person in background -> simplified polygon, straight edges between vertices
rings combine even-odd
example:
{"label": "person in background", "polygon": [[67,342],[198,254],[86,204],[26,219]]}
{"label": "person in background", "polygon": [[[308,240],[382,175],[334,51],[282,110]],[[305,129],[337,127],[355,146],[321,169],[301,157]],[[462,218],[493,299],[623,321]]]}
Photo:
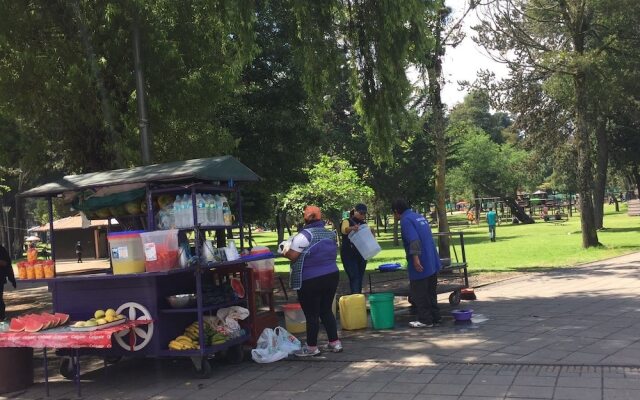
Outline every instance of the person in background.
{"label": "person in background", "polygon": [[318,334],[321,320],[327,333],[329,343],[322,347],[322,351],[335,352],[341,352],[343,348],[338,336],[336,319],[332,311],[332,307],[339,280],[339,273],[336,260],[337,256],[337,246],[335,233],[325,228],[320,209],[314,205],[309,205],[304,208],[303,217],[305,223],[301,231],[293,237],[289,245],[282,248],[283,255],[291,261],[290,282],[291,288],[297,290],[297,296],[306,319],[307,344],[293,354],[299,357],[317,356],[321,352],[317,342]]}
{"label": "person in background", "polygon": [[362,224],[366,224],[367,206],[361,203],[356,205],[350,213],[349,218],[342,221],[340,229],[342,236],[340,255],[344,269],[349,279],[350,289],[351,294],[361,293],[363,281],[367,263],[358,250],[353,244],[349,238],[348,234],[358,230]]}
{"label": "person in background", "polygon": [[13,270],[12,266],[12,262],[9,253],[4,246],[0,245],[0,321],[2,321],[6,318],[5,309],[5,305],[3,297],[4,286],[7,281],[11,282],[12,286],[16,289],[16,281]]}
{"label": "person in background", "polygon": [[77,263],[82,263],[82,248],[81,241],[78,241],[75,247],[75,250],[77,258]]}
{"label": "person in background", "polygon": [[490,240],[493,242],[497,241],[496,240],[496,229],[497,215],[495,211],[494,212],[493,207],[489,207],[489,212],[488,212],[486,217],[489,228],[489,232]]}
{"label": "person in background", "polygon": [[395,219],[400,221],[402,240],[407,259],[410,284],[410,296],[417,310],[417,320],[409,323],[412,328],[430,328],[440,323],[441,319],[440,311],[437,302],[437,274],[441,268],[441,262],[434,244],[430,226],[425,217],[412,211],[404,199],[393,200],[391,208]]}

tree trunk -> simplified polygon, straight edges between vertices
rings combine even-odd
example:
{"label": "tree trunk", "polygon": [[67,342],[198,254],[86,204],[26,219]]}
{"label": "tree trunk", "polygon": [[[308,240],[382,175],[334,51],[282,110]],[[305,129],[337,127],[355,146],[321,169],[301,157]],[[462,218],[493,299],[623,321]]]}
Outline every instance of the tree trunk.
{"label": "tree trunk", "polygon": [[[588,127],[586,113],[588,101],[586,90],[586,79],[584,71],[578,71],[574,78],[576,105],[576,133],[575,138],[578,155],[577,178],[578,193],[580,197],[581,229],[582,229],[582,243],[583,249],[600,245],[595,224],[592,200],[592,188],[591,183],[593,179],[592,163],[591,158],[591,147]],[[582,53],[583,44],[578,38],[576,48],[579,53]],[[581,33],[577,36],[582,38]]]}
{"label": "tree trunk", "polygon": [[[640,194],[640,170],[637,163],[633,165],[632,170],[632,177],[633,181],[635,184],[636,188],[635,192]],[[630,196],[626,196],[626,200],[630,200],[629,199]],[[634,195],[635,197],[635,193],[634,192]]]}
{"label": "tree trunk", "polygon": [[596,146],[597,150],[596,167],[596,173],[595,186],[593,195],[594,205],[594,221],[596,229],[599,229],[603,228],[603,222],[605,195],[607,175],[608,157],[608,146],[606,128],[606,120],[603,118],[599,118],[596,127]]}
{"label": "tree trunk", "polygon": [[398,220],[394,218],[393,229],[393,240],[394,246],[398,246],[399,244],[399,234],[398,230],[399,224],[399,220]]}
{"label": "tree trunk", "polygon": [[276,216],[275,221],[276,225],[277,237],[277,244],[281,243],[284,239],[284,229],[283,218],[282,216],[283,212],[281,211],[276,211]]}
{"label": "tree trunk", "polygon": [[[431,107],[431,116],[429,119],[430,129],[434,138],[436,154],[435,175],[436,207],[438,224],[438,232],[450,232],[446,211],[446,169],[447,147],[445,135],[445,126],[444,109],[441,98],[442,62],[441,58],[444,53],[442,38],[443,25],[446,17],[446,8],[441,7],[442,12],[436,23],[433,33],[436,41],[434,51],[431,55],[431,66],[427,69],[429,85],[429,99]],[[440,237],[438,242],[439,250],[439,254],[441,258],[450,258],[450,237],[445,235]],[[427,127],[425,126],[424,132],[427,133]]]}

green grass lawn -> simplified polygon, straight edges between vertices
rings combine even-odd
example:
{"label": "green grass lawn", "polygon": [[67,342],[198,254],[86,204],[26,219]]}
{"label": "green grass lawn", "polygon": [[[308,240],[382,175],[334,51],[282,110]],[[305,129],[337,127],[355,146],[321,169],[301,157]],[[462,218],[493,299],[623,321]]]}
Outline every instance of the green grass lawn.
{"label": "green grass lawn", "polygon": [[[487,225],[483,224],[464,229],[465,249],[470,272],[502,272],[544,267],[560,267],[608,258],[640,250],[640,217],[629,217],[626,213],[626,205],[622,206],[620,212],[616,213],[611,205],[605,207],[604,231],[598,231],[598,237],[603,247],[585,250],[581,247],[580,218],[575,215],[563,225],[540,222],[528,225],[518,225],[504,224],[497,227],[497,242],[489,242]],[[402,245],[394,246],[391,227],[387,233],[382,232],[378,240],[383,250],[368,263],[368,269],[375,269],[380,264],[394,262],[406,263]],[[254,238],[258,244],[268,246],[275,252],[277,238],[275,232],[254,233]],[[276,272],[288,272],[289,262],[280,256],[276,261]],[[459,245],[456,249],[460,256]]]}

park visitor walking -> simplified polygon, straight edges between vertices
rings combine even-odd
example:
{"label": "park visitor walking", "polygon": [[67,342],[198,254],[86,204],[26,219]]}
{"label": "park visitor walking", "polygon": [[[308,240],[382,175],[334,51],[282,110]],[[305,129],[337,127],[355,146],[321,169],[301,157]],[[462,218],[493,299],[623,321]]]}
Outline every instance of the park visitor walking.
{"label": "park visitor walking", "polygon": [[78,241],[76,245],[75,250],[77,258],[77,263],[82,263],[82,246],[80,241]]}
{"label": "park visitor walking", "polygon": [[12,265],[11,259],[8,251],[4,246],[0,245],[0,321],[2,321],[6,318],[5,309],[5,305],[3,297],[4,286],[7,280],[16,288],[16,281],[13,270]]}
{"label": "park visitor walking", "polygon": [[496,240],[496,229],[497,215],[495,211],[494,211],[492,207],[489,207],[489,212],[488,212],[486,217],[489,228],[489,234],[491,242],[495,242]]}
{"label": "park visitor walking", "polygon": [[321,320],[327,333],[329,343],[322,347],[322,351],[333,352],[340,352],[343,348],[338,336],[336,320],[332,310],[332,306],[339,281],[339,273],[336,260],[337,256],[337,246],[335,232],[326,229],[322,217],[320,208],[309,204],[303,210],[304,225],[299,233],[293,237],[289,244],[282,249],[282,254],[291,261],[290,272],[290,282],[291,288],[297,290],[297,296],[306,319],[306,345],[294,353],[298,357],[314,356],[321,353],[317,343],[318,334]]}
{"label": "park visitor walking", "polygon": [[417,320],[409,323],[412,328],[428,328],[440,323],[441,317],[437,301],[437,274],[441,267],[441,263],[433,239],[430,226],[425,217],[411,210],[406,201],[399,199],[392,202],[392,210],[395,219],[400,221],[402,240],[407,259],[410,284],[410,296],[417,310]]}
{"label": "park visitor walking", "polygon": [[362,285],[367,263],[358,250],[354,245],[349,238],[349,233],[359,230],[360,226],[366,224],[367,206],[361,203],[356,205],[350,213],[349,218],[343,220],[340,229],[342,236],[340,255],[344,269],[349,279],[350,290],[351,294],[362,293]]}

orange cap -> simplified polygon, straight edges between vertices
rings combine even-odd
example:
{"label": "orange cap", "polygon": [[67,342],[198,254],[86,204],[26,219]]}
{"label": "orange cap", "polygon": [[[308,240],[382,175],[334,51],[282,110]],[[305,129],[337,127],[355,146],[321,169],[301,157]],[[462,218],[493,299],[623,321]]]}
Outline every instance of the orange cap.
{"label": "orange cap", "polygon": [[303,216],[304,214],[304,220],[306,221],[317,220],[321,220],[321,212],[320,208],[314,205],[307,205],[304,209]]}

